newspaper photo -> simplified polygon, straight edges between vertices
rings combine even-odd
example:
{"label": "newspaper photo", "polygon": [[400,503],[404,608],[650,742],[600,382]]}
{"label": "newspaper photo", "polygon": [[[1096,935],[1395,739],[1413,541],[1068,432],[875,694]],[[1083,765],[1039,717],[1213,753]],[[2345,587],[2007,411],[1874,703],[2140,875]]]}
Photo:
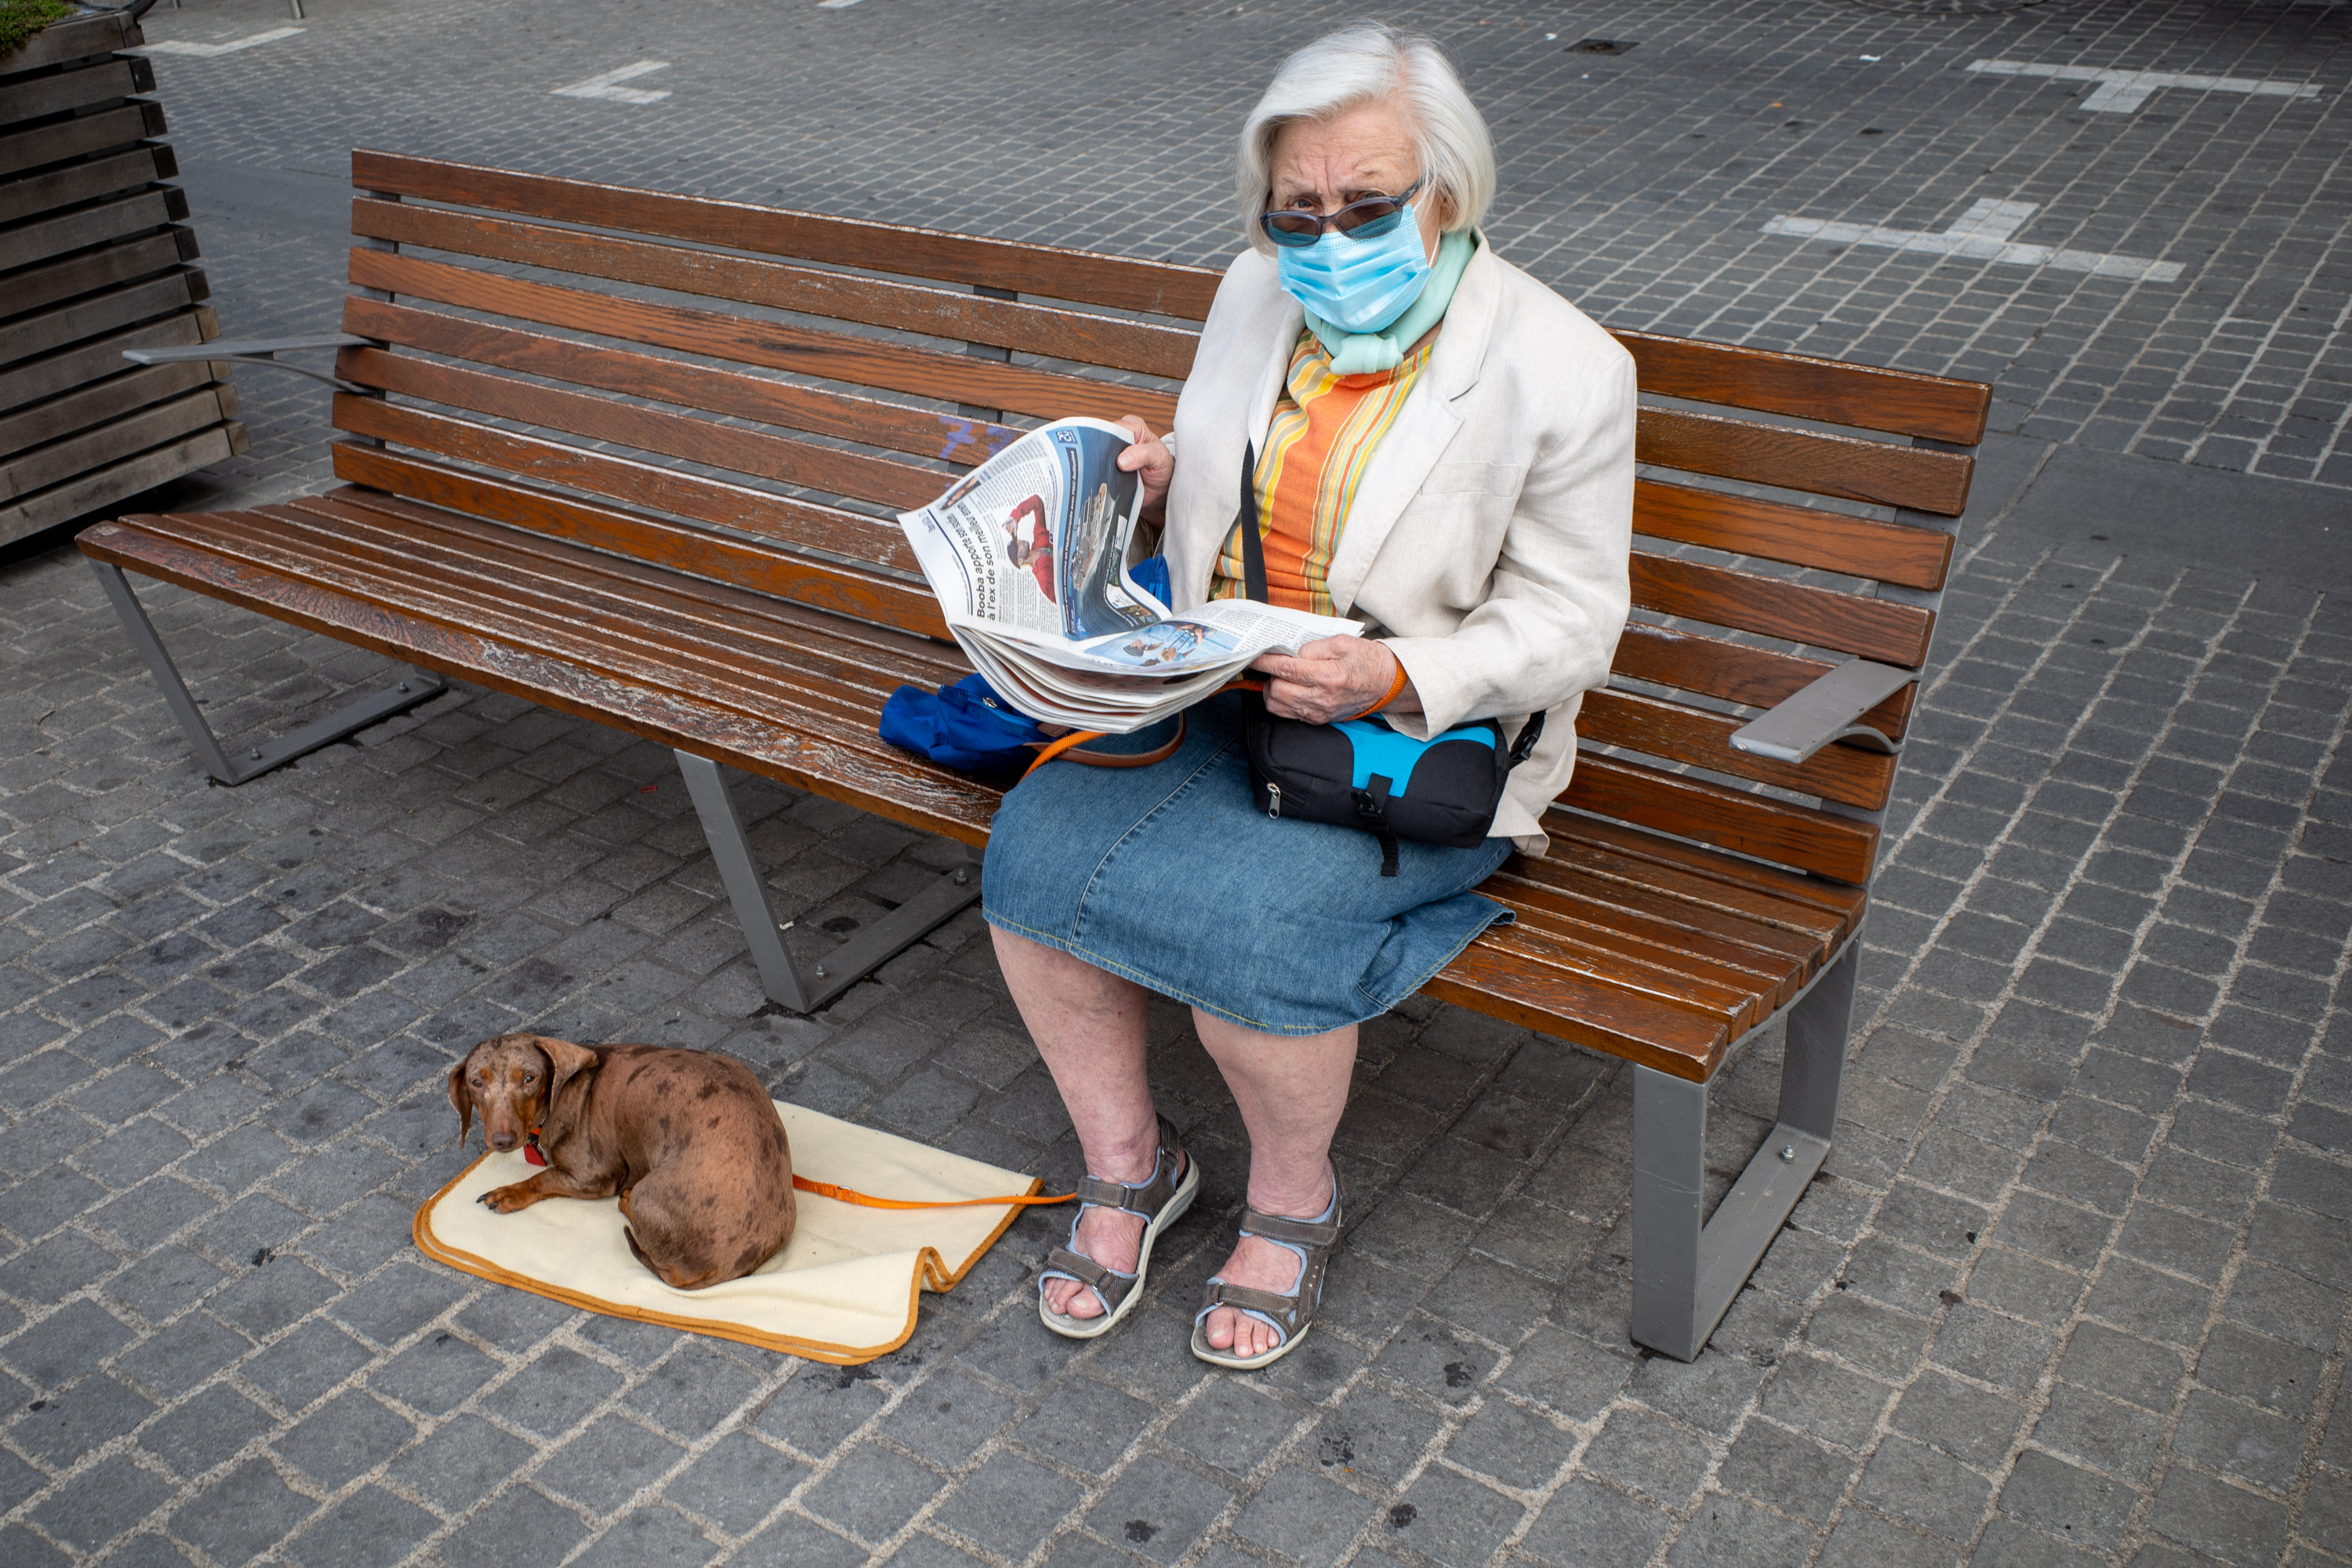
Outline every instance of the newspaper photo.
{"label": "newspaper photo", "polygon": [[1141,494],[1138,476],[1118,469],[1116,458],[1131,442],[1128,431],[1102,421],[1073,417],[1034,429],[961,479],[937,500],[899,519],[951,631],[974,664],[1010,704],[1040,722],[1119,734],[1149,726],[1218,689],[1265,651],[1292,651],[1320,637],[1360,633],[1360,623],[1243,600],[1213,600],[1179,616],[1133,581],[1126,567]]}

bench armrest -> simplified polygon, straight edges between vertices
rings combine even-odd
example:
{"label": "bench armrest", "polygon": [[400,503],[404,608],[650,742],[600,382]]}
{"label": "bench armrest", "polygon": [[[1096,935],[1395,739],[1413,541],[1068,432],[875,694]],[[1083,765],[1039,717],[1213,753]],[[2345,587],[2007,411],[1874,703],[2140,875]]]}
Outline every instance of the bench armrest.
{"label": "bench armrest", "polygon": [[366,346],[372,340],[348,334],[331,333],[267,340],[217,340],[196,346],[123,350],[121,357],[137,364],[149,365],[226,360],[249,364],[274,366],[324,382],[342,391],[358,392],[366,390],[326,373],[275,360],[277,353],[298,351]]}
{"label": "bench armrest", "polygon": [[1857,658],[1835,668],[1733,733],[1730,744],[1740,751],[1790,763],[1801,763],[1832,742],[1850,739],[1871,749],[1893,753],[1897,743],[1878,730],[1854,722],[1864,712],[1917,679],[1916,672]]}

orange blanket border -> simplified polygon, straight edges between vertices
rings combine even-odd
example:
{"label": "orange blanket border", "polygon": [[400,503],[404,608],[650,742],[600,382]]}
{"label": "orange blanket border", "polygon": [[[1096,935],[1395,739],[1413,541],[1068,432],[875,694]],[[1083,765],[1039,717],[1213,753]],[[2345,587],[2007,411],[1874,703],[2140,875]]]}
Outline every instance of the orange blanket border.
{"label": "orange blanket border", "polygon": [[[430,1217],[435,1209],[490,1155],[486,1151],[419,1206],[412,1224],[412,1237],[420,1251],[436,1261],[467,1274],[597,1313],[741,1342],[782,1353],[835,1365],[860,1365],[902,1348],[917,1327],[919,1295],[926,1287],[939,1294],[950,1290],[988,1253],[1030,1203],[1069,1201],[1066,1198],[1041,1199],[1035,1195],[1045,1183],[1034,1177],[1026,1195],[925,1204],[868,1198],[862,1193],[843,1200],[884,1207],[1010,1205],[1004,1217],[971,1253],[963,1268],[950,1272],[935,1247],[919,1248],[918,1270],[910,1282],[905,1326],[888,1343],[877,1347],[857,1347],[763,1331],[720,1320],[692,1318],[628,1306],[520,1275],[476,1254],[446,1245],[431,1233]],[[826,1196],[849,1191],[836,1188]]]}

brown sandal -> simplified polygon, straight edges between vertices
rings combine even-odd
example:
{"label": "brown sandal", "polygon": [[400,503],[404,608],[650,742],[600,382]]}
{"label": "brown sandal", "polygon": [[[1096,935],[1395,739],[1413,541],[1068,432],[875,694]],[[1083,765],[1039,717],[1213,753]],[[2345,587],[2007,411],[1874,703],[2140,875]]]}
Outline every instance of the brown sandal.
{"label": "brown sandal", "polygon": [[[1342,1229],[1342,1205],[1337,1169],[1333,1170],[1331,1200],[1321,1216],[1304,1218],[1269,1215],[1245,1208],[1239,1235],[1269,1240],[1299,1255],[1300,1272],[1290,1292],[1281,1293],[1234,1285],[1215,1275],[1207,1282],[1202,1306],[1196,1314],[1191,1349],[1203,1362],[1234,1370],[1255,1370],[1281,1358],[1303,1341],[1319,1307],[1325,1272]],[[1242,1357],[1212,1347],[1205,1338],[1205,1319],[1218,1307],[1230,1307],[1276,1330],[1283,1337],[1274,1347],[1255,1356]]]}
{"label": "brown sandal", "polygon": [[[1197,1166],[1179,1145],[1175,1130],[1164,1116],[1158,1119],[1160,1143],[1152,1175],[1145,1184],[1132,1185],[1111,1183],[1089,1174],[1077,1183],[1078,1215],[1073,1220],[1069,1244],[1053,1248],[1039,1277],[1041,1320],[1049,1330],[1068,1339],[1090,1339],[1107,1332],[1127,1316],[1141,1300],[1141,1289],[1157,1237],[1189,1209],[1200,1187]],[[1102,1206],[1137,1215],[1146,1221],[1134,1273],[1117,1272],[1076,1251],[1077,1226],[1088,1206]],[[1044,1299],[1043,1284],[1055,1278],[1067,1278],[1093,1290],[1106,1308],[1102,1315],[1086,1320],[1053,1310]]]}

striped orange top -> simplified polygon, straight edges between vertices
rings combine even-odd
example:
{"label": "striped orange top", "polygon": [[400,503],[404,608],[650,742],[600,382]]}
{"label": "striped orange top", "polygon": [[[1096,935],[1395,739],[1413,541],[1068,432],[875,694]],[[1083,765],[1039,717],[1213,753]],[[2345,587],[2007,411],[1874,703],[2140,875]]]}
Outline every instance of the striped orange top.
{"label": "striped orange top", "polygon": [[[1392,426],[1433,348],[1433,333],[1391,372],[1339,377],[1330,373],[1331,356],[1311,331],[1303,330],[1258,458],[1255,481],[1269,602],[1325,616],[1338,614],[1328,589],[1328,573],[1359,485],[1378,443]],[[1236,528],[1215,565],[1211,598],[1245,597],[1240,536]]]}

